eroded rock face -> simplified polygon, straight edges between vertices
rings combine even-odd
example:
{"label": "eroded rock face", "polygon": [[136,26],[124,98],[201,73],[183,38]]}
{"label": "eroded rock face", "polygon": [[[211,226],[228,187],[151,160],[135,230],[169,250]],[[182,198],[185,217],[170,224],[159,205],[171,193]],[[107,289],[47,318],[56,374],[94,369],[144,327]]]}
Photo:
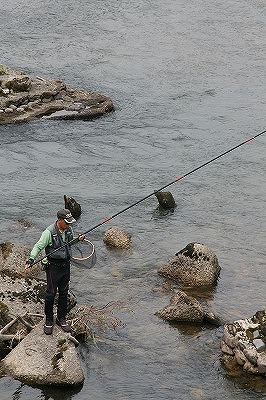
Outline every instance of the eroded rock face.
{"label": "eroded rock face", "polygon": [[53,119],[91,119],[102,115],[113,110],[113,103],[108,97],[94,92],[88,92],[67,88],[64,82],[57,80],[46,80],[39,77],[31,78],[20,72],[8,68],[0,69],[0,124],[4,124],[18,122],[23,122],[42,117]]}
{"label": "eroded rock face", "polygon": [[103,239],[104,243],[108,245],[109,246],[122,249],[126,249],[130,247],[131,243],[131,235],[120,228],[116,226],[109,228],[105,233]]}
{"label": "eroded rock face", "polygon": [[217,257],[212,250],[205,245],[200,243],[189,243],[185,248],[181,250],[170,260],[158,270],[159,274],[185,285],[194,286],[208,286],[213,285],[216,283],[220,273],[220,268]]}
{"label": "eroded rock face", "polygon": [[202,323],[204,319],[205,313],[204,309],[201,305],[196,299],[192,297],[187,295],[182,291],[178,291],[170,298],[170,304],[163,309],[158,311],[156,314],[159,317],[169,321]]}
{"label": "eroded rock face", "polygon": [[266,311],[262,311],[258,311],[253,317],[236,321],[230,324],[226,324],[224,327],[224,333],[221,342],[222,360],[226,368],[230,370],[235,363],[246,372],[266,377]]}
{"label": "eroded rock face", "polygon": [[24,266],[29,254],[29,249],[24,246],[8,242],[3,242],[0,246],[0,301],[8,307],[10,315],[17,315],[29,312],[43,312],[43,302],[46,286],[45,277],[39,266],[35,266],[25,272]]}

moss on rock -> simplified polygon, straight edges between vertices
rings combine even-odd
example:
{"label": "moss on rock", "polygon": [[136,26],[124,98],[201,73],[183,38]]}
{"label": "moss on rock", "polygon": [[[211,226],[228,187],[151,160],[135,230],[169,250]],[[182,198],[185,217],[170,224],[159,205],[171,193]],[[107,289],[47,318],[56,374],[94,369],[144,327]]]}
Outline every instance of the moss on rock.
{"label": "moss on rock", "polygon": [[0,248],[2,252],[3,258],[5,259],[12,253],[13,247],[14,245],[10,242],[2,242],[4,243],[0,244]]}

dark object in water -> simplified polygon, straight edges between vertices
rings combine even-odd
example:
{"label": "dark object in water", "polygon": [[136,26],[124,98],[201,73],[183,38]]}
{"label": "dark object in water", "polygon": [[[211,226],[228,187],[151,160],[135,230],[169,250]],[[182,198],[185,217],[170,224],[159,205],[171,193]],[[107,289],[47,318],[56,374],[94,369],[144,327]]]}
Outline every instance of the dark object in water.
{"label": "dark object in water", "polygon": [[81,213],[81,207],[79,203],[77,203],[75,199],[67,195],[64,195],[65,207],[67,209],[69,209],[72,215],[75,219],[78,219],[80,217]]}
{"label": "dark object in water", "polygon": [[171,193],[172,192],[166,191],[155,191],[154,193],[159,202],[160,206],[166,209],[171,209],[176,207],[175,199]]}

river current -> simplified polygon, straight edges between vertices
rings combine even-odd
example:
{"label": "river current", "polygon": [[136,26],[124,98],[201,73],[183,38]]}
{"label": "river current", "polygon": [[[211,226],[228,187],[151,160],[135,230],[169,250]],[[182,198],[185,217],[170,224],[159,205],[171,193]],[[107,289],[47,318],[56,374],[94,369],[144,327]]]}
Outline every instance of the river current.
{"label": "river current", "polygon": [[[54,221],[57,210],[64,206],[63,195],[68,193],[82,205],[83,215],[76,225],[76,232],[82,232],[212,158],[257,134],[265,129],[265,57],[266,51],[265,2],[261,0],[221,0],[216,2],[205,0],[128,1],[44,0],[10,0],[0,5],[1,41],[1,63],[31,75],[64,80],[69,87],[99,92],[113,99],[116,111],[93,121],[59,121],[43,120],[17,125],[0,126],[0,178],[1,182],[0,241],[11,240],[31,247],[39,237],[43,229]],[[196,293],[208,308],[227,321],[250,317],[257,311],[265,308],[265,249],[266,139],[263,135],[169,187],[178,205],[174,212],[162,214],[157,210],[158,202],[153,196],[91,233],[88,238],[96,245],[97,263],[92,269],[72,268],[71,287],[80,304],[92,304],[98,308],[112,301],[126,302],[129,311],[118,311],[118,316],[127,326],[114,332],[106,332],[97,346],[90,343],[79,348],[85,376],[84,387],[72,391],[33,388],[7,377],[0,379],[1,400],[86,400],[125,399],[240,400],[260,399],[265,396],[227,377],[221,364],[219,344],[223,327],[214,329],[171,325],[154,316],[155,312],[169,303],[171,292],[162,290],[164,280],[156,273],[159,267],[189,243],[197,241],[206,244],[216,253],[221,267],[221,274],[217,285],[210,294]],[[132,235],[132,251],[109,251],[101,240],[106,229],[114,225],[120,226]],[[22,219],[29,220],[33,224],[26,231],[17,221]]]}

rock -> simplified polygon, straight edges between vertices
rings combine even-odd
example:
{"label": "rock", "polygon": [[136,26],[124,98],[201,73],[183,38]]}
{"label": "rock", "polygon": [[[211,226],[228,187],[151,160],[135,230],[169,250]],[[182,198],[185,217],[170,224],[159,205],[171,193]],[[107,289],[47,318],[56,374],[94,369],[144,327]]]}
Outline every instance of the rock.
{"label": "rock", "polygon": [[71,340],[69,340],[70,336],[55,326],[52,336],[43,334],[43,322],[41,322],[1,361],[1,367],[10,375],[14,378],[28,385],[47,385],[76,386],[81,385],[84,381],[84,375],[78,357],[75,346]]}
{"label": "rock", "polygon": [[80,217],[81,213],[81,207],[80,205],[74,198],[67,195],[64,195],[65,208],[69,210],[74,218],[77,219]]}
{"label": "rock", "polygon": [[46,288],[46,282],[43,273],[38,265],[32,267],[30,271],[23,268],[29,255],[29,250],[27,247],[8,242],[4,242],[0,244],[0,300],[8,307],[10,315],[17,315],[28,312],[43,313],[43,300]]}
{"label": "rock", "polygon": [[180,283],[191,286],[210,286],[216,283],[220,273],[220,267],[216,256],[213,251],[203,244],[197,243],[189,243],[185,248],[180,251],[170,260],[166,264],[159,268],[158,273],[165,277],[172,279]]}
{"label": "rock", "polygon": [[93,92],[88,92],[67,88],[64,82],[57,80],[46,80],[40,77],[32,78],[19,72],[5,67],[5,73],[1,74],[0,85],[0,110],[5,110],[5,112],[0,114],[0,124],[29,121],[37,118],[48,117],[51,119],[90,119],[98,117],[107,113],[114,109],[111,99],[103,95]]}
{"label": "rock", "polygon": [[9,89],[9,91],[18,92],[22,92],[29,91],[29,90],[31,86],[31,81],[29,77],[21,75],[22,76],[13,76],[11,75],[6,79],[4,83],[5,87]]}
{"label": "rock", "polygon": [[168,191],[155,191],[154,193],[159,203],[159,205],[165,209],[171,209],[176,207],[176,203],[174,198],[172,194]]}
{"label": "rock", "polygon": [[204,318],[205,322],[206,322],[215,326],[217,326],[217,327],[222,325],[222,322],[220,318],[213,313],[209,311],[207,311],[204,316]]}
{"label": "rock", "polygon": [[120,228],[116,226],[109,228],[105,233],[103,239],[104,243],[110,246],[123,249],[129,248],[131,243],[131,235]]}
{"label": "rock", "polygon": [[188,296],[182,291],[178,291],[170,298],[170,304],[163,309],[156,312],[156,315],[164,319],[169,321],[202,323],[204,319],[205,312],[203,308],[199,302],[195,298]]}
{"label": "rock", "polygon": [[[265,338],[261,333],[261,326],[263,327],[266,321],[266,310],[262,311],[258,311],[253,317],[235,321],[231,324],[225,324],[223,335],[221,342],[221,349],[223,356],[223,361],[226,368],[230,370],[232,361],[236,362],[238,365],[242,367],[243,371],[247,372],[251,374],[266,376],[266,361],[265,342]],[[231,361],[227,356],[227,355],[231,354],[232,359]]]}

